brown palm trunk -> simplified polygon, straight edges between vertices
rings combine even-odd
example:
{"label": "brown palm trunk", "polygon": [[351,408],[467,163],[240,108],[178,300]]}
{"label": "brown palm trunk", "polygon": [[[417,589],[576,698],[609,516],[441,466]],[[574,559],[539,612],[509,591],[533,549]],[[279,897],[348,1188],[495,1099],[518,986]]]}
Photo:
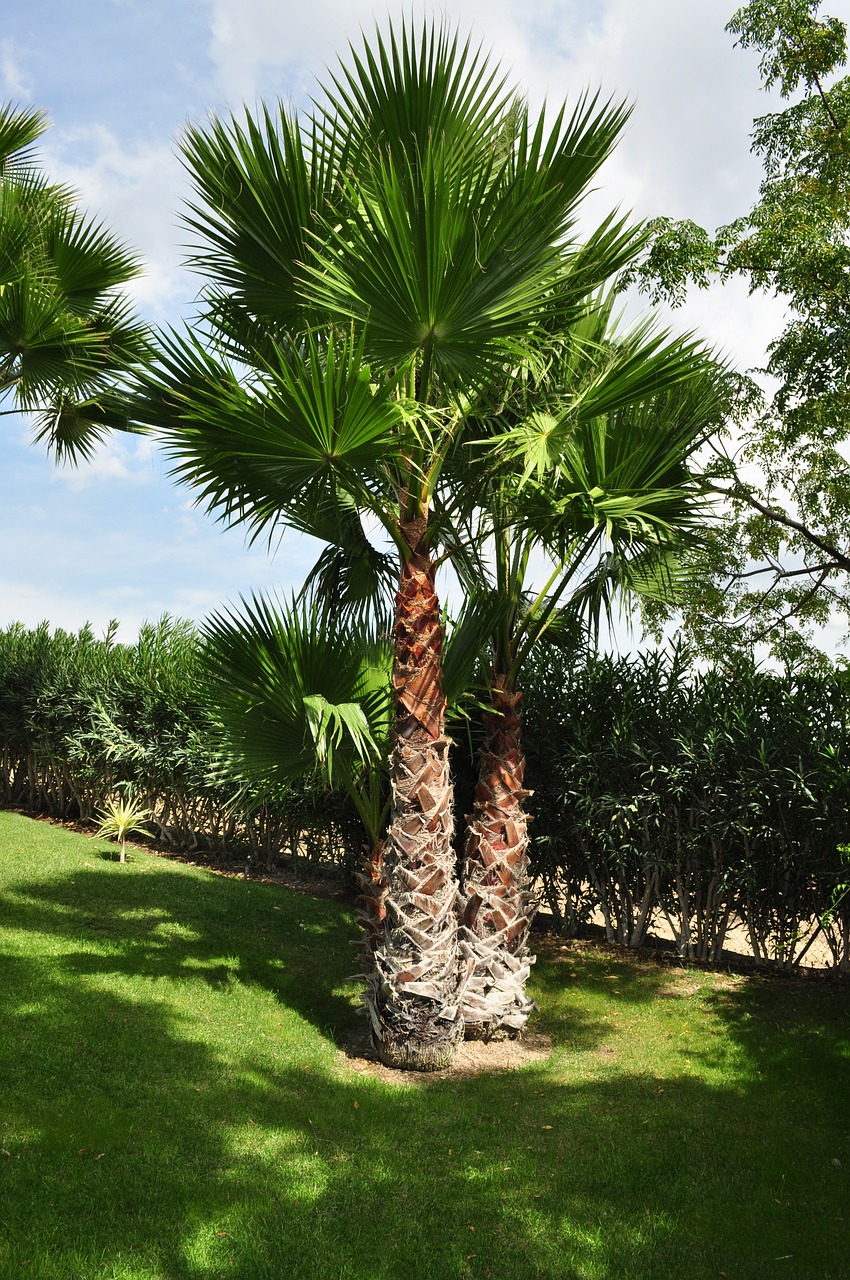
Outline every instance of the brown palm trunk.
{"label": "brown palm trunk", "polygon": [[490,711],[485,716],[485,740],[480,754],[479,773],[473,810],[467,829],[462,896],[461,945],[467,944],[474,958],[474,968],[465,989],[462,1008],[467,1038],[484,1039],[514,1037],[521,1033],[535,1004],[525,993],[533,957],[528,954],[527,941],[536,906],[531,895],[528,868],[528,819],[523,802],[530,793],[523,788],[525,761],[521,745],[520,692],[514,689],[506,676],[496,673],[491,676]]}
{"label": "brown palm trunk", "polygon": [[373,966],[365,995],[376,1053],[386,1065],[415,1070],[437,1070],[449,1064],[463,1035],[456,911],[458,894],[452,841],[453,823],[442,679],[442,630],[430,556],[420,545],[425,522],[415,522],[402,529],[413,553],[402,569],[394,623],[395,656],[393,673],[396,719],[391,764],[392,811],[385,845],[371,858],[366,877],[371,883],[369,912],[376,927],[369,930],[368,949]]}

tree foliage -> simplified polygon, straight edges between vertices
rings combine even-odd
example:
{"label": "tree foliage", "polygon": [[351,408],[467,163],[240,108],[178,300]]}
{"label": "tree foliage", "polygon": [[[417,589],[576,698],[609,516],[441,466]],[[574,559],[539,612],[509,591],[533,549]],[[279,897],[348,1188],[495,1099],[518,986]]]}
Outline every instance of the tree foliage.
{"label": "tree foliage", "polygon": [[155,624],[144,624],[134,644],[119,643],[114,626],[101,638],[87,626],[75,635],[43,625],[29,631],[18,623],[0,631],[0,801],[63,820],[94,822],[98,813],[132,798],[136,806],[150,810],[149,828],[162,842],[179,851],[202,847],[230,857],[249,853],[256,862],[276,863],[282,851],[311,863],[341,862],[352,872],[364,839],[360,817],[339,789],[329,790],[318,770],[308,768],[297,784],[257,774],[246,782],[240,759],[224,750],[220,695],[201,656],[206,642],[191,624],[165,617]]}
{"label": "tree foliage", "polygon": [[850,813],[850,684],[846,668],[784,676],[761,669],[743,655],[730,667],[693,671],[683,649],[628,658],[579,659],[549,646],[536,654],[527,679],[525,710],[528,761],[535,774],[533,870],[560,928],[572,934],[597,912],[611,941],[639,947],[656,928],[672,937],[682,957],[718,962],[733,926],[743,925],[755,958],[792,967],[811,954],[810,943],[825,942],[833,966],[850,969],[850,898],[846,893],[846,834]]}
{"label": "tree foliage", "polygon": [[730,419],[732,442],[713,468],[718,498],[727,502],[726,516],[707,554],[697,561],[697,581],[686,610],[687,625],[704,650],[718,654],[733,638],[744,645],[763,640],[792,662],[811,650],[814,637],[834,609],[850,613],[850,474],[847,463],[850,411],[850,77],[838,75],[846,60],[846,29],[837,18],[819,14],[820,0],[754,0],[737,11],[727,26],[740,48],[757,50],[763,87],[774,90],[789,104],[754,121],[751,147],[764,166],[757,200],[751,210],[712,234],[691,222],[655,221],[652,247],[636,275],[654,299],[681,302],[689,282],[705,286],[718,279],[744,278],[751,289],[774,296],[785,306],[786,318],[754,380],[741,382]]}

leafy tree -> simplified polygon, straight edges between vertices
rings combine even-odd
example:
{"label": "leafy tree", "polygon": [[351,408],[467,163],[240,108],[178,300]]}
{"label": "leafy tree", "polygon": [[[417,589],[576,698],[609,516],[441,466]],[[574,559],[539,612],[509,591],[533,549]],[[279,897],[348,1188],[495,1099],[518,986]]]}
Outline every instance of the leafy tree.
{"label": "leafy tree", "polygon": [[[446,1065],[464,1031],[459,999],[474,958],[458,953],[453,827],[442,667],[443,632],[434,578],[452,519],[481,479],[480,467],[459,465],[488,388],[504,385],[518,368],[544,368],[553,336],[585,311],[587,296],[635,257],[642,233],[612,214],[586,241],[576,239],[576,207],[614,145],[628,112],[590,97],[537,122],[480,54],[442,29],[427,28],[376,41],[339,68],[314,115],[299,122],[284,110],[189,132],[183,150],[198,192],[188,217],[198,241],[192,261],[207,281],[205,312],[195,329],[165,338],[157,371],[142,378],[136,417],[163,430],[179,477],[194,486],[207,507],[258,536],[289,525],[328,544],[313,583],[343,582],[355,601],[385,580],[393,559],[369,543],[361,518],[367,516],[382,530],[397,559],[392,631],[394,712],[391,758],[391,818],[378,869],[385,910],[368,1002],[378,1053],[391,1065],[428,1069]],[[693,376],[693,342],[652,342],[641,358],[613,363],[576,404],[577,424]],[[517,465],[490,450],[490,466]],[[551,438],[553,457],[561,447],[565,429]]]}
{"label": "leafy tree", "polygon": [[147,357],[146,329],[134,318],[120,288],[139,273],[138,260],[98,224],[81,215],[68,188],[49,184],[37,165],[32,146],[48,125],[42,111],[0,106],[0,398],[12,398],[16,410],[35,414],[37,438],[46,442],[58,460],[87,458],[108,427],[127,425],[106,410],[102,395],[129,366]]}
{"label": "leafy tree", "polygon": [[727,515],[709,549],[697,562],[696,584],[686,607],[686,625],[703,650],[720,655],[734,638],[745,646],[763,640],[791,662],[810,649],[813,628],[825,624],[833,608],[846,615],[850,606],[850,478],[847,467],[847,442],[850,437],[850,150],[850,78],[835,75],[846,61],[846,28],[836,17],[819,16],[820,0],[752,0],[737,11],[727,26],[740,48],[758,50],[763,87],[776,89],[789,106],[756,119],[751,142],[765,169],[754,208],[712,235],[692,222],[656,221],[652,247],[638,275],[654,298],[682,301],[689,281],[704,286],[717,279],[744,278],[752,290],[770,293],[786,306],[786,324],[768,348],[766,366],[754,373],[768,376],[776,390],[770,394],[755,382],[744,383],[733,423],[737,447],[718,458],[715,477],[718,494],[729,501]]}

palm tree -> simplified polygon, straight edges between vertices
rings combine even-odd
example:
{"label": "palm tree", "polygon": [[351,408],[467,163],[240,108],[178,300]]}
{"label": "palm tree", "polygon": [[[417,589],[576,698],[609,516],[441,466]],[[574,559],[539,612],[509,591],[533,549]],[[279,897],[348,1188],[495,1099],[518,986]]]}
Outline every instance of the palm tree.
{"label": "palm tree", "polygon": [[0,108],[0,399],[10,395],[16,411],[36,414],[37,439],[46,441],[58,460],[87,458],[109,426],[127,426],[124,420],[106,407],[104,394],[127,368],[147,357],[147,330],[135,320],[120,288],[139,273],[138,260],[102,227],[79,214],[69,189],[49,184],[37,166],[32,146],[48,125],[43,112],[6,105]]}
{"label": "palm tree", "polygon": [[[584,410],[584,391],[609,362],[628,364],[637,343],[646,362],[646,332],[613,343],[607,332],[611,301],[594,307],[561,341],[543,386],[517,385],[500,410],[511,422],[498,441],[499,450],[512,452],[522,464],[520,475],[497,469],[482,477],[477,507],[467,515],[479,526],[464,539],[465,554],[456,561],[471,591],[488,578],[498,607],[489,641],[488,701],[474,802],[466,833],[461,901],[461,938],[475,959],[462,1004],[468,1039],[519,1035],[534,1007],[525,990],[532,962],[527,941],[535,908],[529,876],[527,796],[520,710],[522,668],[545,635],[564,631],[574,643],[579,612],[585,609],[598,627],[599,610],[610,607],[612,593],[670,595],[675,586],[675,559],[706,517],[700,483],[688,469],[688,460],[721,421],[720,369],[708,363],[680,388],[588,417]],[[535,549],[547,552],[551,573],[541,590],[528,591],[529,563]]]}
{"label": "palm tree", "polygon": [[[314,116],[299,122],[286,112],[189,131],[183,151],[198,192],[188,217],[198,242],[191,261],[207,280],[206,307],[197,329],[165,338],[157,373],[142,379],[136,416],[164,431],[177,476],[196,487],[201,501],[227,521],[244,523],[254,537],[286,525],[322,538],[338,567],[353,548],[364,576],[377,580],[387,567],[387,555],[368,548],[361,517],[368,516],[382,531],[398,562],[392,627],[394,716],[391,757],[391,818],[379,869],[387,903],[383,932],[374,952],[371,1019],[378,1053],[390,1065],[431,1070],[447,1064],[464,1031],[459,1000],[472,960],[458,953],[452,807],[442,679],[442,630],[435,581],[442,518],[449,520],[453,501],[444,483],[464,484],[455,462],[484,388],[501,384],[519,366],[537,367],[545,356],[552,328],[567,326],[584,308],[584,298],[637,253],[643,234],[613,215],[582,243],[575,237],[576,210],[588,184],[616,142],[628,111],[590,98],[537,123],[479,52],[438,27],[377,40],[340,66]],[[689,375],[693,355],[687,344],[672,343],[644,377],[637,367],[628,372],[631,389],[673,385]],[[587,395],[615,400],[622,369]]]}

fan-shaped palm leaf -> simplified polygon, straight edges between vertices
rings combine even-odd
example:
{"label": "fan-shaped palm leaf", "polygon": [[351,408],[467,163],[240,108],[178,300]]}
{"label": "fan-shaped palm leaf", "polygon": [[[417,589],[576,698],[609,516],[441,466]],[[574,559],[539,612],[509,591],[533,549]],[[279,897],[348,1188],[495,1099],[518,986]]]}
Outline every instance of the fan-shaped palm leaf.
{"label": "fan-shaped palm leaf", "polygon": [[390,721],[389,648],[386,642],[346,633],[305,604],[283,608],[271,600],[254,597],[239,610],[215,614],[205,626],[204,662],[222,724],[221,748],[233,775],[256,780],[288,781],[320,770],[332,786],[341,783],[349,791],[368,827],[373,844],[379,839],[380,809],[374,811],[379,792],[371,775],[386,756]]}
{"label": "fan-shaped palm leaf", "polygon": [[32,146],[50,125],[47,113],[38,108],[26,108],[10,103],[0,105],[0,178],[13,178],[19,181],[32,175],[34,167],[34,157]]}
{"label": "fan-shaped palm leaf", "polygon": [[[531,131],[525,111],[509,155],[499,158],[496,127],[484,146],[473,145],[457,119],[451,138],[432,130],[405,139],[404,145],[381,145],[382,129],[378,128],[376,146],[361,159],[356,198],[346,219],[334,226],[306,266],[312,297],[329,311],[368,323],[367,352],[378,365],[389,368],[420,360],[420,395],[431,395],[431,377],[455,385],[480,381],[490,368],[528,348],[547,315],[565,323],[577,314],[589,289],[615,272],[637,252],[638,233],[611,221],[575,276],[564,243],[578,198],[613,146],[628,112],[590,100],[582,104],[569,121],[561,111],[548,131],[543,115]],[[395,77],[387,82],[381,110],[390,117],[420,113],[414,101],[419,84],[404,85],[404,103],[394,103]],[[366,139],[376,133],[373,115],[352,113],[348,125]],[[474,112],[469,131],[477,139],[480,124]]]}
{"label": "fan-shaped palm leaf", "polygon": [[362,345],[349,334],[339,338],[332,330],[324,341],[309,332],[302,347],[274,345],[267,359],[257,357],[250,381],[210,352],[190,334],[163,342],[159,365],[141,378],[135,413],[162,430],[166,450],[175,460],[174,474],[197,489],[200,501],[226,521],[244,523],[255,533],[284,521],[323,536],[309,521],[312,512],[319,523],[340,507],[350,510],[354,494],[384,522],[389,504],[380,482],[382,468],[391,469],[398,459],[403,442],[404,409],[392,385],[374,386],[362,358]]}
{"label": "fan-shaped palm leaf", "polygon": [[[195,181],[200,200],[192,203],[185,222],[198,238],[188,262],[212,282],[211,314],[216,316],[219,299],[242,310],[246,317],[263,317],[263,332],[256,331],[261,351],[271,336],[302,327],[312,308],[303,288],[302,265],[308,257],[311,237],[333,219],[334,209],[341,198],[337,187],[340,144],[330,128],[303,127],[281,106],[275,116],[264,107],[259,123],[247,115],[244,122],[214,120],[204,129],[189,129],[183,143],[184,160]],[[245,341],[244,328],[237,325],[230,328]],[[245,355],[250,358],[253,344],[245,343]]]}

